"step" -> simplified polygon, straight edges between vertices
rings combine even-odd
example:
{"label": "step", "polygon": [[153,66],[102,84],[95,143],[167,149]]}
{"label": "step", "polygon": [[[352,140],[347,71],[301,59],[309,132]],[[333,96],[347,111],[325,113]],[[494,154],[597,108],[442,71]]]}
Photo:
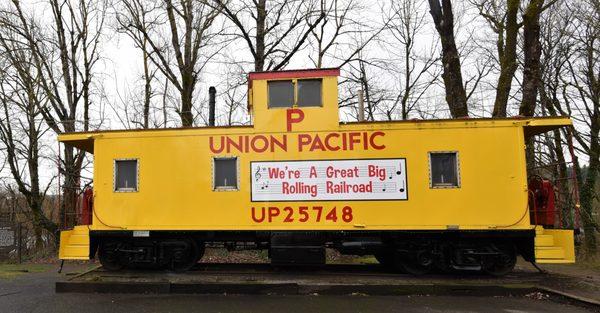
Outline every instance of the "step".
{"label": "step", "polygon": [[540,259],[536,261],[536,263],[543,264],[571,264],[575,263],[571,260],[567,259]]}
{"label": "step", "polygon": [[541,263],[575,263],[575,252],[574,245],[573,230],[553,229],[545,229],[541,226],[536,226],[535,229],[536,233],[535,242],[535,254],[536,262]]}
{"label": "step", "polygon": [[89,245],[90,243],[89,237],[90,236],[81,234],[73,233],[68,239],[68,245]]}
{"label": "step", "polygon": [[60,237],[59,258],[64,260],[65,259],[75,259],[84,260],[89,259],[90,240],[89,235],[89,231],[88,226],[78,227],[76,226],[73,230],[61,231]]}
{"label": "step", "polygon": [[543,235],[537,235],[535,238],[535,247],[550,247],[554,246],[554,237],[555,236],[542,234]]}
{"label": "step", "polygon": [[548,259],[565,259],[565,252],[563,248],[561,247],[536,247],[535,249],[535,253],[536,259],[540,264],[543,258],[545,260]]}
{"label": "step", "polygon": [[87,245],[75,245],[69,244],[64,247],[64,254],[63,259],[85,259],[89,258],[89,246]]}

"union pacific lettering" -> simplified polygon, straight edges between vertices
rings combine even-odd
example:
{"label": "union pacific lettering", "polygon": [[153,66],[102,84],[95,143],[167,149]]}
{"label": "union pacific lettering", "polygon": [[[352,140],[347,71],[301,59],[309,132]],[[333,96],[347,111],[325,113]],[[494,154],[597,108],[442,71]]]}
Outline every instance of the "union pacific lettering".
{"label": "union pacific lettering", "polygon": [[[381,150],[387,148],[380,140],[385,136],[385,132],[378,131],[374,132],[334,132],[323,134],[318,134],[300,133],[293,136],[289,136],[285,134],[277,136],[271,135],[267,136],[263,135],[214,136],[209,137],[209,145],[211,152],[216,154],[223,153],[233,153],[237,152],[241,153],[286,152],[290,149],[296,149],[300,152],[309,151],[324,151]],[[295,144],[289,144],[290,137],[295,137]]]}

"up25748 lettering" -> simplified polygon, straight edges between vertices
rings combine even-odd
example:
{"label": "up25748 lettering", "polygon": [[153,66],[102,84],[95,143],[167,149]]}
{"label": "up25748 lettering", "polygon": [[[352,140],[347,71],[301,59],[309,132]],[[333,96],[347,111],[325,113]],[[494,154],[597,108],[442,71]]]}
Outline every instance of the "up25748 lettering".
{"label": "up25748 lettering", "polygon": [[352,222],[354,218],[352,208],[349,206],[337,206],[329,207],[320,205],[306,206],[299,205],[301,206],[283,206],[285,207],[272,206],[252,207],[251,212],[251,216],[254,223],[285,223],[328,222],[341,222],[348,223]]}

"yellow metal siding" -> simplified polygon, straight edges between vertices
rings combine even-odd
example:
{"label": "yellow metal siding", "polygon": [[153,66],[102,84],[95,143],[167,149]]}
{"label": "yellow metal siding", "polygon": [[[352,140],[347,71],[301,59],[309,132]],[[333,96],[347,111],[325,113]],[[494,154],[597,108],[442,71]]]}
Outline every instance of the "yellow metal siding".
{"label": "yellow metal siding", "polygon": [[[212,131],[199,129],[177,132],[158,132],[124,136],[118,133],[105,135],[95,141],[95,216],[93,229],[108,229],[112,226],[130,229],[330,229],[351,229],[365,225],[364,229],[444,229],[449,225],[459,225],[461,229],[528,228],[527,198],[522,139],[522,128],[512,124],[498,125],[471,122],[464,125],[453,123],[432,124],[409,128],[402,126],[395,128],[389,124],[345,125],[331,131],[351,131],[379,129],[385,132],[385,136],[378,139],[387,147],[383,150],[320,152],[298,152],[295,132],[288,133],[288,152],[247,153],[229,152],[217,156],[239,156],[240,172],[240,191],[212,191],[212,154],[209,148],[209,136],[219,136]],[[355,218],[350,224],[329,221],[298,223],[253,223],[250,213],[252,206],[298,206],[298,203],[271,202],[266,204],[250,202],[250,161],[268,160],[357,159],[364,158],[407,158],[408,201],[355,201],[303,202],[309,205],[322,205],[326,208],[352,206]],[[428,151],[459,151],[461,187],[454,189],[430,189]],[[139,192],[113,192],[114,159],[139,158]],[[221,134],[243,133],[254,134],[254,129],[238,129]],[[327,132],[309,132],[312,136]]]}
{"label": "yellow metal siding", "polygon": [[[303,107],[301,108],[305,115],[304,121],[298,127],[304,130],[309,130],[313,131],[325,129],[334,130],[338,129],[338,98],[337,77],[322,77],[322,95],[323,103],[322,107]],[[254,130],[259,133],[268,132],[287,132],[286,117],[287,110],[284,108],[268,108],[267,103],[267,80],[254,80],[252,91],[253,102]],[[296,130],[297,126],[291,129]]]}

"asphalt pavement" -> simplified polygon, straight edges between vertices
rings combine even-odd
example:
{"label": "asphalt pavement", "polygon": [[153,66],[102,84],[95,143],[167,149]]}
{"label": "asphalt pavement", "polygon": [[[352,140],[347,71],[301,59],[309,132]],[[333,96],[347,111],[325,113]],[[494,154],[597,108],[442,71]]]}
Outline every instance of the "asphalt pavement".
{"label": "asphalt pavement", "polygon": [[15,278],[0,280],[0,312],[76,312],[80,313],[105,312],[256,312],[266,313],[277,312],[378,312],[532,312],[590,312],[583,308],[527,297],[424,296],[372,296],[358,295],[336,296],[311,295],[307,296],[243,295],[147,295],[125,294],[81,294],[75,293],[55,294],[54,289],[54,282],[65,277],[52,270],[47,272],[24,274]]}

